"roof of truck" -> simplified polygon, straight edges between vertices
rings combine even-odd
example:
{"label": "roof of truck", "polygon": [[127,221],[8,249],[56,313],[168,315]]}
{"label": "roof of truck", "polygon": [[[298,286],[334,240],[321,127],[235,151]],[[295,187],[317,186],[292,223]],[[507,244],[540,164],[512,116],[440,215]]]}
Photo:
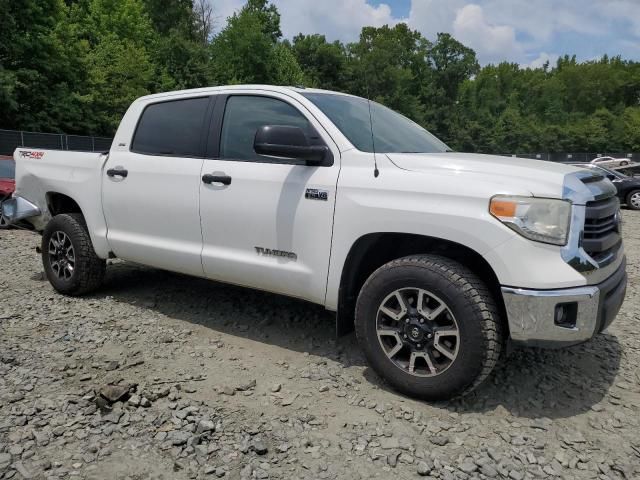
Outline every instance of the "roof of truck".
{"label": "roof of truck", "polygon": [[288,93],[292,91],[299,93],[311,92],[314,93],[320,93],[335,94],[349,96],[354,96],[347,93],[313,88],[307,88],[303,86],[279,86],[263,84],[247,84],[245,85],[237,85],[217,86],[164,92],[148,95],[138,98],[138,100],[147,100],[159,98],[164,98],[174,96],[181,96],[185,95],[214,93],[221,90],[235,90],[239,91],[248,90],[265,90],[273,92]]}

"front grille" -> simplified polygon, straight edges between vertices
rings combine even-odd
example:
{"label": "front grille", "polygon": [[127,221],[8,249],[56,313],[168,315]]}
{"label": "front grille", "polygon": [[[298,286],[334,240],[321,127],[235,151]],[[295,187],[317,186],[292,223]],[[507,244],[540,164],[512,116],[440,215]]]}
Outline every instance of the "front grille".
{"label": "front grille", "polygon": [[615,196],[610,198],[596,201],[588,202],[586,206],[584,233],[582,244],[585,251],[598,263],[602,262],[615,255],[621,244],[621,238],[618,219],[619,201]]}

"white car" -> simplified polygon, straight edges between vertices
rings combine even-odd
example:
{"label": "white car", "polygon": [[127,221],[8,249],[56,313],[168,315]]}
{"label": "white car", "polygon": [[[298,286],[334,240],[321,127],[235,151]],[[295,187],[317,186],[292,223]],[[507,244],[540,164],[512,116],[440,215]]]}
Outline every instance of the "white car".
{"label": "white car", "polygon": [[619,204],[613,184],[599,174],[566,165],[498,156],[452,153],[447,146],[414,122],[382,106],[362,98],[328,91],[259,85],[208,88],[151,95],[136,100],[125,113],[108,154],[17,148],[17,187],[14,197],[2,206],[9,221],[26,219],[42,232],[42,260],[49,283],[61,294],[80,295],[100,288],[108,257],[305,299],[335,312],[338,333],[354,329],[371,366],[397,390],[427,399],[444,399],[470,392],[487,377],[504,352],[507,341],[554,348],[584,342],[605,329],[616,316],[626,293],[625,255],[620,233]]}
{"label": "white car", "polygon": [[602,156],[598,157],[591,161],[591,163],[611,168],[622,167],[630,164],[630,160],[627,158],[616,158],[609,156]]}

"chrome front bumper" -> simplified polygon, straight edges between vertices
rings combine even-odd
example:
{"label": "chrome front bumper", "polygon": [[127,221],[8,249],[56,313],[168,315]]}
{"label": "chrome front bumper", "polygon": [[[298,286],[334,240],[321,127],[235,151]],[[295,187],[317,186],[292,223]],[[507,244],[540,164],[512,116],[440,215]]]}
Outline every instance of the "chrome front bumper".
{"label": "chrome front bumper", "polygon": [[[551,347],[560,347],[584,342],[605,329],[614,320],[623,302],[627,285],[626,262],[624,257],[617,270],[606,280],[596,285],[557,290],[536,290],[502,287],[502,291],[512,340],[516,343],[532,346]],[[565,312],[563,319],[559,312]]]}
{"label": "chrome front bumper", "polygon": [[2,214],[10,225],[24,219],[40,215],[41,212],[38,206],[19,196],[14,196],[2,202],[0,207],[2,210]]}

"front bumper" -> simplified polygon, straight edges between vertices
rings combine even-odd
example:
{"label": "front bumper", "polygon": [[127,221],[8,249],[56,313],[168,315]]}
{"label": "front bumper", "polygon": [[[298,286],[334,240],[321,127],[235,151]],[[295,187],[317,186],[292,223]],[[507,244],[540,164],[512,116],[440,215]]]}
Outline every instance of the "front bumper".
{"label": "front bumper", "polygon": [[[625,297],[627,280],[626,269],[626,259],[623,258],[621,264],[611,276],[599,284],[558,290],[536,290],[502,287],[502,292],[507,314],[511,338],[516,343],[530,346],[551,347],[560,347],[584,342],[609,326],[617,314]],[[564,312],[564,318],[559,318],[558,312]]]}
{"label": "front bumper", "polygon": [[3,215],[9,224],[13,224],[21,220],[40,215],[41,213],[40,208],[27,200],[19,196],[15,196],[2,202],[0,206]]}

